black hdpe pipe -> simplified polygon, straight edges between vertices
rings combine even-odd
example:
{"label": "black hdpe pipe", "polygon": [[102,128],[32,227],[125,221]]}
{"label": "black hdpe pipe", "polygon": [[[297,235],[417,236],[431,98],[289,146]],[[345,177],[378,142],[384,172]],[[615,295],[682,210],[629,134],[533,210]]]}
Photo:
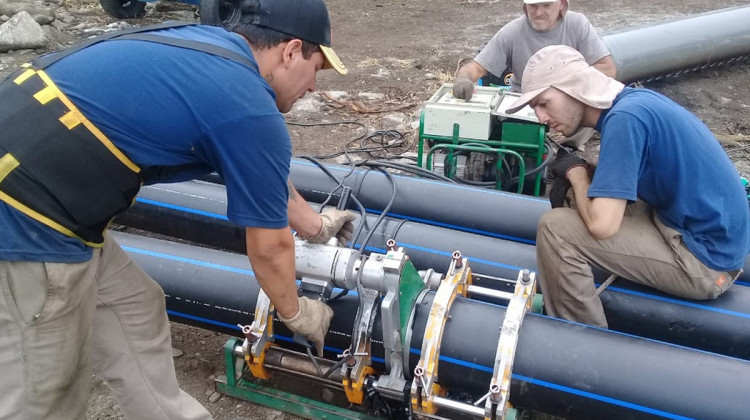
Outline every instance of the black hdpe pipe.
{"label": "black hdpe pipe", "polygon": [[[547,200],[523,195],[419,178],[394,175],[397,187],[396,196],[389,215],[396,217],[447,227],[453,230],[460,230],[534,245],[539,217],[551,208]],[[325,173],[324,168],[340,179],[345,179],[343,184],[352,188],[352,192],[369,211],[379,212],[387,206],[392,194],[392,187],[384,174],[377,170],[353,170],[346,166],[323,164],[323,168],[309,161],[292,160],[290,177],[299,193],[309,201],[320,203],[327,199],[329,192],[335,189],[339,183]],[[738,280],[750,283],[750,254],[745,260],[744,271]],[[340,188],[332,197],[331,203],[335,206],[341,193]]]}
{"label": "black hdpe pipe", "polygon": [[[624,280],[618,280],[601,294],[611,329],[740,358],[750,359],[750,326],[750,288],[744,285],[734,286],[719,299],[708,301],[691,301],[674,298]],[[144,187],[139,194],[136,205],[118,218],[116,222],[129,226],[236,252],[245,253],[244,230],[229,222],[223,214],[226,204],[226,196],[223,186],[204,182],[187,182]],[[369,251],[384,253],[386,239],[392,238],[405,248],[415,266],[423,270],[432,268],[439,272],[445,272],[450,262],[450,253],[458,248],[469,260],[474,273],[514,279],[519,269],[527,268],[536,271],[535,252],[533,246],[386,217],[371,239]],[[478,280],[475,284],[495,289],[509,289],[510,285],[487,280]],[[607,277],[605,273],[597,272],[597,278],[600,282]],[[368,214],[367,219],[371,226],[376,217]],[[369,232],[365,228],[362,238]]]}
{"label": "black hdpe pipe", "polygon": [[[226,205],[226,191],[222,185],[206,182],[197,181],[169,184],[160,184],[142,188],[133,207],[116,218],[116,223],[148,231],[179,238],[231,251],[244,253],[246,249],[244,229],[228,221],[225,215]],[[475,272],[497,277],[515,279],[519,270],[525,268],[536,270],[535,248],[531,245],[400,219],[387,217],[376,228],[367,245],[367,252],[385,252],[387,239],[393,239],[404,248],[417,268],[422,269],[432,268],[439,272],[445,272],[450,264],[452,252],[459,250],[469,259]],[[366,214],[367,223],[355,245],[358,249],[377,219],[376,215]],[[357,214],[357,225],[361,217]]]}
{"label": "black hdpe pipe", "polygon": [[[396,182],[396,195],[389,213],[393,217],[401,218],[448,227],[454,230],[459,230],[531,244],[535,243],[537,223],[542,214],[550,209],[549,201],[530,196],[415,177],[393,175]],[[356,169],[352,172],[351,167],[325,164],[324,167],[351,189],[351,194],[357,197],[364,207],[372,212],[381,212],[391,200],[393,189],[386,176],[378,170]],[[323,202],[339,183],[327,175],[318,165],[308,161],[292,160],[290,178],[300,194],[308,200],[319,203]],[[335,192],[331,202],[336,206],[341,189]]]}
{"label": "black hdpe pipe", "polygon": [[[518,406],[559,416],[579,419],[696,418],[745,419],[750,406],[745,394],[750,384],[750,362],[608,331],[530,313],[525,319],[520,333],[511,391],[511,402]],[[114,237],[140,266],[161,285],[165,292],[168,311],[173,320],[239,336],[238,324],[250,324],[259,289],[245,256],[113,231]],[[438,382],[452,393],[470,393],[476,397],[485,394],[490,380],[497,342],[505,308],[482,302],[459,298],[453,302],[442,340]],[[358,301],[357,295],[350,294],[330,304],[335,313],[327,338],[326,355],[330,358],[348,348]],[[409,372],[413,371],[419,357],[423,334],[434,293],[430,292],[416,305],[411,338]],[[381,326],[378,318],[374,327],[372,348],[376,367],[382,369]],[[289,331],[276,322],[276,342],[285,348],[301,350],[291,341]],[[476,319],[486,320],[481,327]]]}

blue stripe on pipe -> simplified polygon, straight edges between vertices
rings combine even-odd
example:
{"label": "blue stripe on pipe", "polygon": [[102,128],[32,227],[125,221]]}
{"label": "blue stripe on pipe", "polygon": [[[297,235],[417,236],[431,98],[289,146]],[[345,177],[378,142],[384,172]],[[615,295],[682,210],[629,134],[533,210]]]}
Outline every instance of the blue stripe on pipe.
{"label": "blue stripe on pipe", "polygon": [[[203,261],[156,252],[127,246],[121,246],[121,248],[127,251],[140,254],[182,262],[195,265],[202,266],[242,274],[246,274],[254,277],[254,273],[252,270],[242,269],[227,266]],[[344,290],[340,288],[333,288],[331,293],[335,294]],[[349,290],[346,294],[358,295],[357,290]],[[296,280],[297,284],[301,283],[300,280]]]}
{"label": "blue stripe on pipe", "polygon": [[139,254],[147,255],[155,257],[197,265],[242,274],[254,276],[253,270],[243,269],[202,261],[192,259],[173,255],[126,246],[121,246],[121,248],[127,251]]}
{"label": "blue stripe on pipe", "polygon": [[512,376],[519,380],[554,389],[560,391],[611,404],[620,406],[639,411],[671,419],[689,420],[690,418],[640,405],[621,400],[608,397],[597,394],[551,383],[520,375],[513,374]]}
{"label": "blue stripe on pipe", "polygon": [[219,326],[224,328],[236,330],[240,330],[240,326],[226,323],[205,318],[179,312],[167,309],[167,315],[174,316],[204,323]]}
{"label": "blue stripe on pipe", "polygon": [[147,204],[164,207],[189,213],[197,214],[213,218],[217,218],[223,220],[229,220],[225,215],[213,213],[182,206],[166,203],[144,198],[136,197],[136,202],[141,202]]}
{"label": "blue stripe on pipe", "polygon": [[683,306],[695,308],[737,317],[741,318],[750,319],[750,314],[714,307],[692,302],[684,301],[674,298],[654,295],[642,292],[610,286],[608,289],[622,293],[643,297],[659,301],[667,302]]}

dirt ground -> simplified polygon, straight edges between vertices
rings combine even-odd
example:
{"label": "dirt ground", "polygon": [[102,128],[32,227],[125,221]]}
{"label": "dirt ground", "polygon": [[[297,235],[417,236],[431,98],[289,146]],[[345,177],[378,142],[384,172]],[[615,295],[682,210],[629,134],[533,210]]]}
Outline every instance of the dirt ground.
{"label": "dirt ground", "polygon": [[[364,124],[368,131],[396,129],[415,147],[418,118],[424,102],[445,82],[449,82],[460,59],[474,56],[478,49],[504,24],[521,14],[521,1],[437,0],[326,0],[331,13],[334,31],[333,46],[351,71],[345,77],[330,71],[320,73],[317,93],[309,95],[287,116],[289,122],[308,123],[354,121]],[[744,177],[750,176],[748,149],[750,137],[750,61],[746,60],[737,64],[667,79],[646,86],[665,94],[692,111],[707,124],[722,142]],[[244,416],[255,419],[291,419],[295,417],[231,398],[214,395],[213,379],[223,372],[223,347],[227,337],[217,333],[173,323],[173,344],[176,353],[175,362],[181,386],[205,405],[218,420]],[[595,0],[573,0],[571,9],[585,14],[600,33],[746,4],[745,0],[625,0],[614,2]],[[351,124],[328,126],[290,126],[295,154],[326,155],[342,150],[347,142],[363,133],[363,128]],[[94,378],[88,419],[121,419],[116,403],[100,380]],[[160,2],[149,6],[146,17],[129,21],[137,25],[175,18],[175,13],[196,10],[193,6],[179,3]],[[73,10],[83,19],[98,20],[103,25],[117,22],[89,0],[64,0],[61,7]],[[595,156],[598,144],[593,140],[587,147],[587,156]],[[7,54],[20,59],[42,51]],[[79,38],[84,35],[71,30],[70,37]]]}

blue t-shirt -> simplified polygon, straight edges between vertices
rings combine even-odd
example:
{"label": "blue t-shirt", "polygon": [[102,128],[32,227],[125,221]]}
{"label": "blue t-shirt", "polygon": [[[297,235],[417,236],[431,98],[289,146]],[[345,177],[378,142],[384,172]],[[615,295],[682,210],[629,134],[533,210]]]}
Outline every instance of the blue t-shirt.
{"label": "blue t-shirt", "polygon": [[601,134],[601,147],[598,165],[588,193],[589,198],[601,197],[616,198],[634,201],[639,198],[653,207],[664,224],[678,231],[687,248],[704,264],[715,270],[733,270],[741,267],[750,250],[750,213],[739,175],[721,146],[705,125],[694,115],[661,94],[645,89],[625,88],[616,98],[612,107],[601,114],[596,128]]}
{"label": "blue t-shirt", "polygon": [[[216,170],[225,180],[228,198],[227,216],[234,223],[246,227],[282,228],[287,226],[288,175],[291,156],[291,144],[284,120],[275,103],[275,93],[259,73],[258,69],[207,53],[149,42],[130,40],[112,40],[95,45],[73,54],[48,67],[45,71],[80,110],[91,121],[126,155],[140,167],[205,163],[205,172]],[[80,262],[90,259],[91,250],[76,239],[67,237],[41,224],[0,202],[0,259],[57,262]],[[247,43],[240,35],[212,26],[190,26],[161,30],[158,34],[214,44],[238,53],[256,63]],[[185,180],[182,176],[171,181]]]}

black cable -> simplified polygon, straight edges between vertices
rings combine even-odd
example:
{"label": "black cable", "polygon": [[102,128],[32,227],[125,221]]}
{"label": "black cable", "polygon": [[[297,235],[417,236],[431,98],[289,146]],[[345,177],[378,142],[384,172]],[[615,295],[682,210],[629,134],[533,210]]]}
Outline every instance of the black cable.
{"label": "black cable", "polygon": [[392,186],[392,195],[388,203],[382,211],[376,220],[373,225],[369,230],[367,235],[360,245],[360,252],[364,252],[369,241],[374,234],[377,228],[382,222],[386,216],[395,201],[397,190],[396,182],[391,173],[382,168],[376,168],[384,173],[389,180]]}
{"label": "black cable", "polygon": [[319,126],[342,125],[357,125],[363,128],[367,129],[366,125],[360,122],[354,121],[327,122],[309,123],[305,123],[285,121],[287,125],[300,126],[306,127]]}
{"label": "black cable", "polygon": [[354,355],[349,354],[338,361],[333,365],[324,373],[320,376],[325,379],[326,378],[336,370],[340,368],[343,364],[349,361],[353,356]]}
{"label": "black cable", "polygon": [[341,291],[334,296],[328,299],[327,302],[333,302],[347,295],[348,295],[349,289],[342,289]]}
{"label": "black cable", "polygon": [[306,350],[309,357],[315,368],[318,375],[319,376],[323,375],[322,369],[320,367],[315,357],[312,353],[311,348],[310,346],[306,346]]}
{"label": "black cable", "polygon": [[[411,149],[413,141],[404,139],[404,134],[396,130],[379,130],[372,133],[368,133],[367,126],[362,123],[354,121],[343,121],[339,122],[300,123],[296,122],[285,122],[289,125],[308,127],[353,124],[365,129],[364,133],[346,142],[342,151],[324,155],[316,155],[315,158],[322,159],[330,159],[345,155],[351,163],[352,159],[349,155],[355,153],[366,153],[373,157],[380,159],[386,159],[401,158],[401,154]],[[359,141],[361,146],[353,148],[349,146]],[[378,152],[386,152],[382,155]],[[367,143],[374,143],[374,146]]]}
{"label": "black cable", "polygon": [[[337,190],[343,183],[346,178],[352,174],[354,170],[354,166],[353,165],[349,173],[340,180],[326,167],[317,158],[304,155],[298,158],[306,159],[315,164],[328,176],[338,184],[336,188],[331,192],[325,202],[327,203],[335,190]],[[348,247],[353,249],[355,243],[360,234],[364,224],[366,223],[366,210],[354,193],[350,193],[350,198],[357,206],[360,212],[361,222],[357,227],[353,234],[351,243]]]}
{"label": "black cable", "polygon": [[389,167],[395,169],[438,180],[451,183],[456,183],[456,181],[438,173],[416,166],[403,163],[394,162],[377,160],[376,161],[364,160],[358,162],[354,162],[354,165],[359,166],[380,166]]}

